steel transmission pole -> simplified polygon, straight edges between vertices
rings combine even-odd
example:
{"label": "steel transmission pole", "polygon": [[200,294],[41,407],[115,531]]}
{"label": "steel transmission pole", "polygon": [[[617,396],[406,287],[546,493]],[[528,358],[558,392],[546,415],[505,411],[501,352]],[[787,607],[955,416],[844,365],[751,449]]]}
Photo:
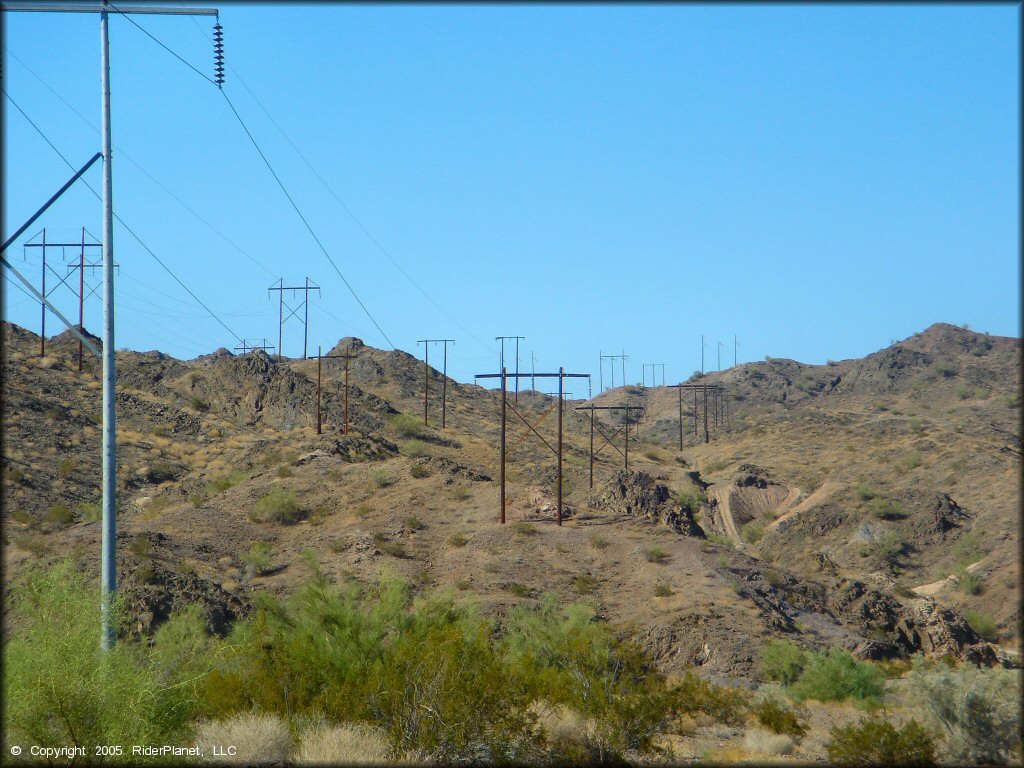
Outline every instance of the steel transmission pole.
{"label": "steel transmission pole", "polygon": [[116,447],[115,370],[113,235],[111,112],[110,93],[109,40],[107,1],[103,0],[100,14],[102,111],[101,116],[103,167],[103,225],[104,325],[102,355],[103,384],[102,391],[103,445],[102,462],[101,615],[101,647],[105,650],[112,648],[115,638],[112,613],[112,602],[116,587]]}

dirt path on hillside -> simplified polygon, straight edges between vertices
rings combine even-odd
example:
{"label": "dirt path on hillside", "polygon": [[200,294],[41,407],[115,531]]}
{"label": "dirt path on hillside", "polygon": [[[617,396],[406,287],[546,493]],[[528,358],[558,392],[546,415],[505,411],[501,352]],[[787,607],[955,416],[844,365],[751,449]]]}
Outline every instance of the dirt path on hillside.
{"label": "dirt path on hillside", "polygon": [[766,527],[766,531],[777,528],[780,524],[787,520],[794,518],[798,515],[824,502],[843,486],[841,483],[834,481],[826,481],[824,484],[812,493],[805,499],[790,510],[779,517]]}
{"label": "dirt path on hillside", "polygon": [[709,489],[710,496],[717,502],[717,508],[721,517],[726,533],[738,548],[742,548],[742,541],[735,523],[731,510],[729,500],[732,490],[731,486],[721,490],[715,489]]}
{"label": "dirt path on hillside", "polygon": [[[954,586],[960,581],[956,575],[952,574],[942,579],[928,584],[926,584],[911,588],[913,592],[918,595],[931,597],[944,589],[948,586]],[[978,561],[969,565],[965,569],[967,573],[973,573],[981,563],[983,561]]]}

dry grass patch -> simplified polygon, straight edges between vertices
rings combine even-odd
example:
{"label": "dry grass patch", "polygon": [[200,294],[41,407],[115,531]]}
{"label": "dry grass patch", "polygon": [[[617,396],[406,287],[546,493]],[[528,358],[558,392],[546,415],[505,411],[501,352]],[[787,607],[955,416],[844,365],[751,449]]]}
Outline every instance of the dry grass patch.
{"label": "dry grass patch", "polygon": [[201,723],[197,728],[195,742],[206,755],[212,755],[214,747],[219,747],[221,752],[226,752],[228,746],[235,746],[235,755],[218,755],[218,762],[240,765],[276,763],[281,765],[288,759],[292,745],[287,724],[278,717],[251,713],[236,715],[225,720]]}
{"label": "dry grass patch", "polygon": [[294,763],[301,765],[382,765],[395,763],[390,756],[391,752],[384,732],[378,729],[358,724],[344,724],[332,727],[324,726],[313,727],[302,734],[300,746],[294,757]]}

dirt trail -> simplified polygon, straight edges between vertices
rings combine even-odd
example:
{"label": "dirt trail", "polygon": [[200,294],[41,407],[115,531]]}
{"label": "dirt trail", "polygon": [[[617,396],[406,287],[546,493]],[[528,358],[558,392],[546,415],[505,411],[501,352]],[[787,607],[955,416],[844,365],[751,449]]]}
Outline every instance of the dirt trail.
{"label": "dirt trail", "polygon": [[717,508],[726,532],[729,537],[738,548],[742,548],[743,544],[734,520],[730,507],[729,498],[733,487],[729,486],[722,489],[709,489],[709,494],[711,498],[717,501]]}
{"label": "dirt trail", "polygon": [[[942,579],[928,584],[926,584],[911,588],[914,593],[921,596],[933,596],[948,586],[954,586],[959,583],[959,579],[956,575],[952,574]],[[965,569],[967,573],[973,573],[981,563],[983,561],[978,561],[969,565]]]}
{"label": "dirt trail", "polygon": [[816,490],[796,506],[779,517],[767,526],[766,531],[777,528],[780,524],[824,502],[843,486],[841,483],[834,481],[826,481],[823,485]]}

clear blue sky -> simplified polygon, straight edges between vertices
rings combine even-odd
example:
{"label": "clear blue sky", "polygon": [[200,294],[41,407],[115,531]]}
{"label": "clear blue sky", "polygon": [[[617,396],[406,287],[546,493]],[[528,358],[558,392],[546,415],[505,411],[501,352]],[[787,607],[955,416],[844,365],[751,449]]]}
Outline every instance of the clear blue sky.
{"label": "clear blue sky", "polygon": [[[734,333],[742,362],[770,355],[815,362],[867,354],[940,320],[1002,335],[1020,335],[1019,5],[441,6],[225,4],[221,9],[228,68],[226,91],[339,268],[396,346],[421,356],[417,338],[454,337],[448,371],[463,381],[498,368],[496,335],[522,335],[523,370],[534,350],[539,368],[598,374],[598,351],[628,353],[627,379],[639,382],[642,363],[666,363],[669,383],[700,367],[700,335],[708,339],[706,366],[731,363]],[[292,209],[218,91],[120,16],[111,18],[115,210],[240,338],[277,340],[277,305],[265,289],[279,278],[298,285],[308,276],[324,290],[310,301],[310,344],[328,347],[347,334],[387,347]],[[4,88],[77,168],[99,149],[99,123],[99,19],[91,14],[5,13]],[[239,341],[207,316],[122,228],[116,225],[117,347],[161,350],[186,359]],[[5,98],[4,198],[5,238],[70,176],[70,170]],[[203,72],[212,75],[211,18],[132,16],[133,20]],[[83,225],[98,237],[102,210],[90,191],[79,185],[28,232],[76,240]],[[6,282],[5,317],[38,332],[39,307]],[[251,93],[388,255],[384,254],[313,174]],[[293,319],[285,328],[285,354],[302,354],[302,326]],[[6,255],[38,281],[38,257],[25,262],[20,241]],[[102,307],[95,296],[87,308],[86,326],[98,333]],[[211,229],[139,170],[140,166],[217,229]],[[70,313],[78,311],[75,295],[65,290],[53,299]],[[86,178],[99,190],[98,164]]]}

